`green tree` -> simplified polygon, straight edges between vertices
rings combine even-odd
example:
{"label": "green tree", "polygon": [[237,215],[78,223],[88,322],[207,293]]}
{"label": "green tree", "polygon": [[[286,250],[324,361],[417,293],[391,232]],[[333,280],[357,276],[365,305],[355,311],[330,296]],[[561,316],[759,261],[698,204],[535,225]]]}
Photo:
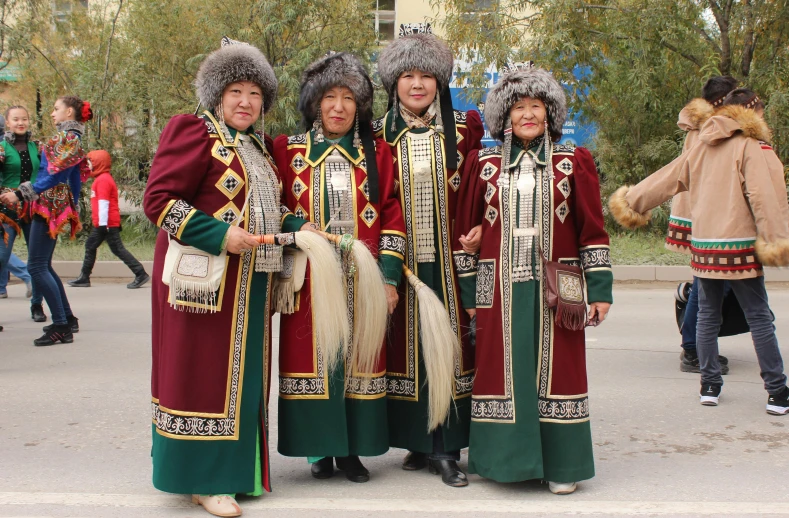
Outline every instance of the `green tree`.
{"label": "green tree", "polygon": [[[704,81],[712,75],[730,74],[758,92],[768,102],[767,119],[775,133],[774,144],[784,163],[789,162],[789,45],[789,2],[769,0],[602,0],[592,3],[576,0],[526,0],[481,2],[472,0],[433,0],[434,4],[443,7],[447,15],[440,22],[458,52],[474,64],[469,79],[471,94],[480,94],[473,89],[485,83],[480,73],[490,64],[501,66],[511,60],[531,59],[570,85],[570,104],[599,129],[592,147],[602,167],[604,195],[623,183],[636,183],[678,155],[683,137],[675,123],[678,112],[689,99],[699,96]],[[585,72],[580,78],[573,74],[579,69]]]}

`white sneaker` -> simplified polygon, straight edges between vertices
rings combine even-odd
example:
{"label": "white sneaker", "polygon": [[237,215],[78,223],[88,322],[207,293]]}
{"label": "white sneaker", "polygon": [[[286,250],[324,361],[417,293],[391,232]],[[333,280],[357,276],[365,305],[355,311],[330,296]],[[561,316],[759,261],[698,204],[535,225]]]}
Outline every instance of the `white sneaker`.
{"label": "white sneaker", "polygon": [[700,394],[700,404],[707,406],[717,406],[719,401],[721,390],[721,386],[708,384],[709,385],[703,385]]}
{"label": "white sneaker", "polygon": [[574,482],[570,483],[558,483],[549,481],[548,483],[550,491],[554,494],[561,495],[571,494],[576,491],[578,485]]}

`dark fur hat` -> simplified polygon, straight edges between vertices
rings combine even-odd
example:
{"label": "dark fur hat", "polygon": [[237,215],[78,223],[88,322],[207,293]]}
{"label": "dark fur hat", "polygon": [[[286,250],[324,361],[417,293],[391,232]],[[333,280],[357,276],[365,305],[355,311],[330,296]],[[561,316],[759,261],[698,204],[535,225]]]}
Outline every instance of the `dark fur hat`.
{"label": "dark fur hat", "polygon": [[392,41],[380,54],[378,65],[378,71],[382,82],[387,92],[391,94],[399,77],[404,71],[416,69],[434,75],[441,89],[447,89],[451,78],[454,64],[453,53],[442,40],[432,34],[419,33],[405,36]]}
{"label": "dark fur hat", "polygon": [[503,75],[497,84],[489,91],[485,103],[484,113],[485,119],[492,136],[503,141],[510,109],[519,100],[525,97],[540,99],[546,106],[550,133],[553,140],[558,140],[562,134],[562,128],[567,116],[567,105],[565,93],[563,88],[550,72],[537,68],[533,68],[525,70],[519,70]]}
{"label": "dark fur hat", "polygon": [[367,72],[362,63],[354,56],[348,53],[342,52],[328,54],[309,65],[304,72],[302,78],[298,107],[307,130],[311,126],[318,112],[323,95],[328,89],[338,86],[343,86],[348,88],[353,92],[355,99],[360,122],[371,122],[373,117],[373,90],[371,81]]}
{"label": "dark fur hat", "polygon": [[250,81],[260,86],[263,93],[264,112],[268,112],[273,105],[277,94],[278,83],[273,70],[263,53],[254,46],[224,38],[221,48],[209,54],[201,64],[197,74],[196,82],[197,94],[201,104],[206,108],[212,109],[219,105],[225,87],[231,83],[241,81]]}

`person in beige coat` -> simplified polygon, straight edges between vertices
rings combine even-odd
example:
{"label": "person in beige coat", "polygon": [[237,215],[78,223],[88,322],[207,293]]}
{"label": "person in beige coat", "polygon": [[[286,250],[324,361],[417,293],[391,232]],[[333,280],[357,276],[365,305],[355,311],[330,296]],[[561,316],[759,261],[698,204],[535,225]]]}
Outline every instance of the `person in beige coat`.
{"label": "person in beige coat", "polygon": [[[722,104],[727,94],[737,87],[737,80],[729,76],[714,76],[706,81],[702,89],[702,97],[691,100],[679,113],[677,125],[686,135],[682,151],[684,154],[698,142],[698,134],[703,125]],[[677,293],[685,298],[686,304],[684,316],[680,331],[682,338],[680,360],[680,368],[681,372],[700,373],[700,368],[696,345],[696,331],[698,311],[698,280],[694,275],[693,284],[685,283],[680,284]],[[665,245],[668,250],[690,255],[692,228],[689,192],[683,191],[673,197]],[[729,372],[728,360],[725,356],[719,355],[722,376]],[[727,286],[727,292],[731,289]]]}
{"label": "person in beige coat", "polygon": [[717,334],[720,329],[724,282],[728,281],[741,304],[751,332],[765,387],[768,393],[767,412],[774,415],[789,414],[789,390],[775,333],[763,278],[763,266],[789,266],[789,209],[782,164],[770,146],[770,132],[762,117],[764,105],[755,93],[747,89],[737,89],[728,94],[721,108],[706,121],[699,132],[698,141],[691,149],[635,187],[624,186],[615,192],[608,205],[618,223],[628,228],[643,226],[649,221],[651,209],[683,191],[689,192],[693,232],[690,245],[692,270],[699,279],[699,309],[697,343],[701,374],[701,404],[717,406],[723,384],[718,356]]}

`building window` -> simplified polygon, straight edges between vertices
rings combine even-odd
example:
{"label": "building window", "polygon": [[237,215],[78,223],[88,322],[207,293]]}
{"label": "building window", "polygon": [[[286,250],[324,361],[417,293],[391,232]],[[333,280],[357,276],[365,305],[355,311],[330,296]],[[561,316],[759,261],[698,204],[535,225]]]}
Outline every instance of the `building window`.
{"label": "building window", "polygon": [[395,22],[396,18],[395,13],[396,0],[376,0],[374,15],[376,38],[379,42],[386,42],[394,40],[395,36]]}

